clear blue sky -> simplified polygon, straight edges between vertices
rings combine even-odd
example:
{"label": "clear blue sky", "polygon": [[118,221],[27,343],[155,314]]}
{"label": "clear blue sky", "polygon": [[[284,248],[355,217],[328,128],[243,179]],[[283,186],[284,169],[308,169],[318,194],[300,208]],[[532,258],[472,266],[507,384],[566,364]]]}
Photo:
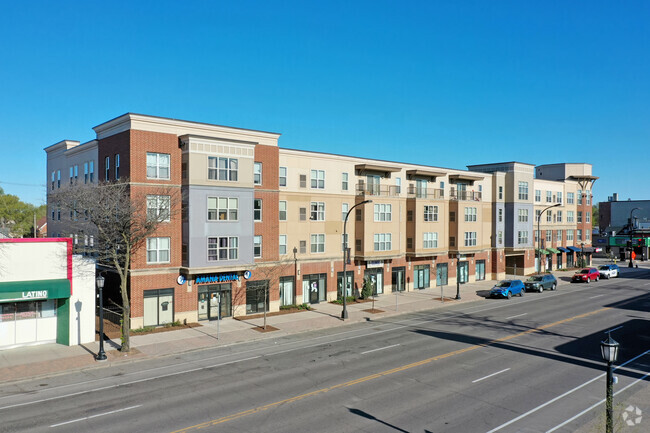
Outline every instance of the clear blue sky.
{"label": "clear blue sky", "polygon": [[82,1],[38,1],[4,2],[0,32],[0,128],[1,132],[0,187],[30,203],[45,203],[46,155],[42,149],[62,139],[85,141],[95,138],[92,127],[126,112],[132,112],[282,133],[280,146],[457,168],[472,164],[514,160],[528,163],[585,162],[593,164],[596,202],[618,191],[622,199],[649,199],[650,128],[650,1],[637,1],[293,1]]}

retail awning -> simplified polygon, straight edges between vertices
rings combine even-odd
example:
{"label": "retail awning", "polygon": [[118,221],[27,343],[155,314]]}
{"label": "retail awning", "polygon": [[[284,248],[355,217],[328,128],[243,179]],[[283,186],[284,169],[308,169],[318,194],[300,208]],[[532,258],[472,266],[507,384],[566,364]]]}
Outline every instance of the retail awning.
{"label": "retail awning", "polygon": [[595,252],[595,249],[592,247],[584,247],[583,251],[585,252],[583,253],[591,253]]}
{"label": "retail awning", "polygon": [[567,248],[574,252],[581,252],[581,249],[574,246],[570,246]]}
{"label": "retail awning", "polygon": [[550,253],[545,249],[536,249],[536,252],[539,254],[543,254],[547,255]]}
{"label": "retail awning", "polygon": [[52,280],[18,281],[12,282],[0,282],[0,302],[9,302],[52,299],[69,298],[71,293],[70,282],[68,279],[54,279]]}
{"label": "retail awning", "polygon": [[571,250],[568,249],[564,247],[558,247],[558,251],[559,250],[562,252],[567,253],[571,251]]}
{"label": "retail awning", "polygon": [[557,249],[549,247],[545,248],[550,252],[554,254],[562,253],[561,252],[561,251]]}

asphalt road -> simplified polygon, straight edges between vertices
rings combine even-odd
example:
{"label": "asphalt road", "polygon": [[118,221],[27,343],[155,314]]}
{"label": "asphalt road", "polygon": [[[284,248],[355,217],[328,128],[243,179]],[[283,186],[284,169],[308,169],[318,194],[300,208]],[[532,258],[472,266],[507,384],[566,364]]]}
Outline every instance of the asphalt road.
{"label": "asphalt road", "polygon": [[161,358],[156,360],[88,370],[35,381],[26,381],[0,388],[0,432],[214,432],[474,432],[570,432],[602,413],[605,381],[599,343],[609,328],[621,347],[616,375],[618,398],[647,384],[650,366],[650,270],[624,268],[620,278],[584,284],[561,282],[556,292],[532,293],[509,300],[487,300],[323,331]]}

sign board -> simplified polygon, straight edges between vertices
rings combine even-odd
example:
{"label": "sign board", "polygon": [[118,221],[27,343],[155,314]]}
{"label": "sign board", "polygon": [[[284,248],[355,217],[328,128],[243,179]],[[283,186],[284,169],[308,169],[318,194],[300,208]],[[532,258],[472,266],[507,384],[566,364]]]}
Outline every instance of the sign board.
{"label": "sign board", "polygon": [[237,274],[216,274],[212,275],[202,275],[196,277],[194,283],[198,285],[203,284],[213,284],[226,283],[234,281],[239,281],[241,277]]}
{"label": "sign board", "polygon": [[367,269],[376,268],[382,268],[383,266],[383,261],[379,260],[377,261],[367,261],[366,263],[366,267]]}

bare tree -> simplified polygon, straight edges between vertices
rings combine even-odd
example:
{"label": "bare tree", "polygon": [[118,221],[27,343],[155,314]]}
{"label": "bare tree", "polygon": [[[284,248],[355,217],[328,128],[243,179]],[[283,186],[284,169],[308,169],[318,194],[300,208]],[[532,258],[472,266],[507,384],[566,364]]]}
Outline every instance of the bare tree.
{"label": "bare tree", "polygon": [[159,186],[135,191],[126,178],[118,181],[102,183],[98,185],[82,185],[68,188],[50,196],[51,203],[55,203],[71,215],[66,220],[66,227],[70,233],[92,234],[96,239],[90,250],[97,258],[98,264],[115,271],[120,279],[121,309],[123,314],[121,351],[126,352],[130,351],[131,306],[129,296],[128,280],[134,254],[144,247],[148,238],[152,236],[163,222],[171,220],[180,210],[181,196],[179,188]]}

